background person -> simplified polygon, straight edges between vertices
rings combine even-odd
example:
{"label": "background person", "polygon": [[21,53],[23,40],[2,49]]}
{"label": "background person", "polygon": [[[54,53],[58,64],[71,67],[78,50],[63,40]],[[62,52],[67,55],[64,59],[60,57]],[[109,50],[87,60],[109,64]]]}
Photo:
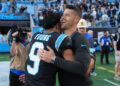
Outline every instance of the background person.
{"label": "background person", "polygon": [[19,30],[12,33],[13,40],[12,43],[10,50],[10,61],[11,59],[10,66],[10,70],[9,83],[10,81],[9,86],[24,86],[24,85],[19,79],[19,77],[25,73],[25,64],[27,57],[28,50],[29,46],[29,38],[26,30],[24,30],[21,28],[13,28]]}
{"label": "background person", "polygon": [[[91,31],[91,34],[87,33],[87,27],[88,27],[87,22],[85,19],[80,19],[79,23],[77,24],[77,28],[80,33],[83,34],[88,40],[89,41],[89,51],[91,56],[92,55],[92,57],[94,57],[94,60],[95,60],[95,49],[94,49],[94,39],[93,39],[93,32]],[[94,72],[94,69],[95,69],[95,63],[94,63],[94,67],[92,68],[91,75],[93,75],[96,76],[97,74]],[[92,35],[91,35],[92,34]]]}
{"label": "background person", "polygon": [[103,63],[103,59],[105,54],[106,61],[106,64],[109,64],[109,54],[110,48],[109,50],[111,42],[109,35],[108,37],[107,35],[107,31],[105,31],[104,34],[105,35],[101,37],[99,42],[101,54],[100,61],[102,65]]}
{"label": "background person", "polygon": [[114,45],[115,58],[116,62],[115,67],[115,75],[114,79],[116,80],[120,80],[120,26],[118,26],[118,33],[115,34],[113,45]]}

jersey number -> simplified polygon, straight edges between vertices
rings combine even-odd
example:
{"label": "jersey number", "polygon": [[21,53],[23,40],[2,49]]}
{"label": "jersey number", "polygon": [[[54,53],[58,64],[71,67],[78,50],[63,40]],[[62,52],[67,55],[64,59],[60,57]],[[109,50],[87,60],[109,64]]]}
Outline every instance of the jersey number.
{"label": "jersey number", "polygon": [[35,51],[41,49],[39,48],[44,49],[44,46],[42,42],[36,42],[32,45],[29,55],[30,62],[31,60],[33,62],[33,66],[29,65],[27,65],[27,69],[28,73],[32,75],[36,75],[38,72],[39,71],[40,59],[37,54],[37,52],[35,55]]}

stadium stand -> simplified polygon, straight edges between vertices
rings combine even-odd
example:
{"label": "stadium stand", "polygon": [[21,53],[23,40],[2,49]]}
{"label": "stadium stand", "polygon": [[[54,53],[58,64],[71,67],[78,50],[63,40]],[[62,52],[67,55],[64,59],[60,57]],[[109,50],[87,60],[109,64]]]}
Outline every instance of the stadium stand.
{"label": "stadium stand", "polygon": [[[119,0],[83,0],[85,1],[79,0],[16,0],[18,1],[10,0],[1,0],[0,5],[0,22],[1,22],[0,26],[2,26],[4,22],[8,22],[8,20],[13,23],[14,21],[30,21],[29,16],[27,15],[32,15],[32,17],[34,21],[35,24],[33,28],[33,33],[38,32],[36,31],[41,31],[44,29],[41,26],[42,20],[47,13],[52,11],[53,12],[58,12],[62,13],[66,4],[76,5],[77,6],[81,9],[82,9],[82,18],[86,19],[89,27],[87,28],[89,29],[93,29],[97,32],[96,30],[99,28],[104,28],[104,30],[109,30],[105,28],[117,28],[117,27],[120,23],[120,4]],[[5,25],[10,27],[9,23],[5,23],[9,25]],[[97,36],[95,34],[95,40]],[[26,24],[25,23],[25,22],[22,23]],[[10,29],[9,27],[8,31]],[[113,33],[115,32],[114,30]],[[20,23],[21,24],[22,22]]]}

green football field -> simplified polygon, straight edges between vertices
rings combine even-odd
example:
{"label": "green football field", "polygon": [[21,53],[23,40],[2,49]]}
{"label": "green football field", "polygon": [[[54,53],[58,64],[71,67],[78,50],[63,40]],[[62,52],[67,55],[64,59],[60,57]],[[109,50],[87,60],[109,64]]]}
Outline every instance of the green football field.
{"label": "green football field", "polygon": [[[120,81],[117,81],[113,79],[115,71],[114,73],[114,69],[115,61],[113,52],[110,52],[109,57],[110,64],[109,65],[105,63],[105,57],[104,59],[104,63],[102,66],[100,63],[100,54],[98,51],[96,54],[96,68],[95,72],[97,73],[97,76],[91,76],[93,81],[93,86],[120,86]],[[9,54],[0,54],[0,61],[9,61]],[[56,86],[59,86],[58,79],[55,81],[57,81]]]}

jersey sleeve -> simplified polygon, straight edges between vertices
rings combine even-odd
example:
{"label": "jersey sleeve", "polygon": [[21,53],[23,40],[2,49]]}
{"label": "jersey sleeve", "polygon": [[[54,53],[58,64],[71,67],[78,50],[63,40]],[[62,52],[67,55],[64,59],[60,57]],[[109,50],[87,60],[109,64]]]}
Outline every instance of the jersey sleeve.
{"label": "jersey sleeve", "polygon": [[67,49],[71,49],[72,43],[72,42],[71,38],[64,34],[60,35],[56,41],[55,46],[56,49],[59,54],[62,55],[62,53],[65,52],[63,51]]}

